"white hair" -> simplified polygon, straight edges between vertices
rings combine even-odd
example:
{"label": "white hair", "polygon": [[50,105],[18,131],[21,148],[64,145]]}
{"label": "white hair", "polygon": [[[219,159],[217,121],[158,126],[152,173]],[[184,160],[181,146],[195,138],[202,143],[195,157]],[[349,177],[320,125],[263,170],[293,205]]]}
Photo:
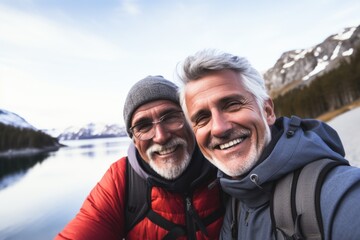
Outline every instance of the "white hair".
{"label": "white hair", "polygon": [[245,58],[226,53],[213,49],[205,49],[192,56],[188,56],[184,61],[182,65],[178,65],[177,72],[178,77],[183,84],[182,88],[180,90],[180,103],[187,119],[189,120],[185,99],[185,87],[187,83],[191,82],[217,71],[226,70],[231,70],[241,75],[241,83],[246,90],[255,97],[257,103],[260,108],[264,105],[264,102],[270,98],[266,90],[265,83],[263,77],[256,69],[252,67],[248,60]]}

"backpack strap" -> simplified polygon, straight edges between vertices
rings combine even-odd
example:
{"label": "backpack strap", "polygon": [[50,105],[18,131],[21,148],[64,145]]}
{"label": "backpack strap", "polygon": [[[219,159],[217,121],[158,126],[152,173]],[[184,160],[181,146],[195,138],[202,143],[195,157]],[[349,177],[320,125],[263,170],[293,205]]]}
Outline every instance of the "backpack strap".
{"label": "backpack strap", "polygon": [[[277,182],[275,186],[271,200],[270,211],[273,224],[277,237],[276,239],[292,239],[285,236],[292,236],[295,231],[295,221],[296,219],[292,216],[296,216],[296,209],[293,205],[295,197],[296,184],[298,176],[300,171],[296,171],[288,174]],[[284,236],[284,238],[279,237]]]}
{"label": "backpack strap", "polygon": [[126,173],[125,210],[125,228],[126,234],[142,220],[146,217],[154,223],[160,226],[169,231],[169,233],[163,239],[175,239],[181,236],[186,235],[186,229],[182,226],[171,222],[161,216],[155,212],[151,208],[151,193],[152,187],[149,182],[140,177],[131,166],[127,158],[126,159]]}
{"label": "backpack strap", "polygon": [[134,170],[131,166],[127,157],[126,159],[126,176],[125,183],[126,187],[125,192],[125,230],[126,234],[139,222],[145,217],[148,210],[149,206],[147,199],[148,192],[152,188],[148,189],[146,181],[139,176]]}
{"label": "backpack strap", "polygon": [[[151,197],[152,185],[150,181],[147,181],[139,176],[131,166],[127,157],[126,160],[126,179],[125,187],[126,185],[125,196],[125,236],[142,220],[147,217],[149,220],[167,230],[168,232],[163,239],[166,240],[177,239],[180,237],[186,236],[190,234],[189,230],[187,229],[185,225],[180,225],[172,222],[154,211],[151,206]],[[224,210],[223,206],[222,206],[204,218],[199,217],[194,209],[188,209],[187,215],[189,215],[191,211],[191,216],[194,221],[195,232],[201,230],[205,235],[207,232],[206,227],[210,225],[223,216]]]}
{"label": "backpack strap", "polygon": [[323,225],[320,204],[320,195],[322,185],[327,173],[336,166],[345,164],[345,163],[328,159],[322,159],[308,164],[300,170],[290,173],[278,181],[273,192],[273,196],[271,204],[271,210],[273,225],[275,228],[277,239],[323,239]]}

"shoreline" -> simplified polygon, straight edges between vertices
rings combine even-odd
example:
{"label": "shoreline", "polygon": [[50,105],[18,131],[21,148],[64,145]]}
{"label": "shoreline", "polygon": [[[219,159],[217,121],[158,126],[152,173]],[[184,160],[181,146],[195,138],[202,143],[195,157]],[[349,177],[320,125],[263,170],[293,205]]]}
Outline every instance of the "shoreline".
{"label": "shoreline", "polygon": [[10,149],[6,151],[0,152],[0,158],[4,158],[23,157],[32,156],[44,153],[52,152],[57,151],[62,147],[65,145],[57,145],[59,146],[55,146],[40,148],[33,148],[15,149]]}

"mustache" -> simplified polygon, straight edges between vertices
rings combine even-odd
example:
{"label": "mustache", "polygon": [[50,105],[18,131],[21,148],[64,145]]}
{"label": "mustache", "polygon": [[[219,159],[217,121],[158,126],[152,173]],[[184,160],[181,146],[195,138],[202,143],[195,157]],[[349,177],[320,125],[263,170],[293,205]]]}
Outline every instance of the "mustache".
{"label": "mustache", "polygon": [[176,138],[172,138],[170,141],[163,145],[158,144],[154,144],[148,148],[146,152],[148,156],[150,156],[155,153],[158,152],[164,151],[171,148],[181,145],[185,148],[187,147],[187,143],[184,139],[177,137]]}
{"label": "mustache", "polygon": [[224,133],[221,137],[211,136],[211,137],[208,144],[208,148],[213,149],[218,148],[219,145],[224,144],[232,140],[240,138],[245,138],[249,136],[250,136],[251,132],[250,130],[241,128],[243,129],[233,129]]}

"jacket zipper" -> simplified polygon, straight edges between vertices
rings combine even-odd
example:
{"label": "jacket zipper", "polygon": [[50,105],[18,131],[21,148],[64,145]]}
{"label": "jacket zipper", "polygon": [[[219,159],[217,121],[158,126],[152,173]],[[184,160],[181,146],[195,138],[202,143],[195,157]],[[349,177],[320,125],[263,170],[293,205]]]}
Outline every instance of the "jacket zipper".
{"label": "jacket zipper", "polygon": [[250,213],[248,209],[245,214],[245,226],[248,226],[249,223]]}
{"label": "jacket zipper", "polygon": [[200,230],[201,232],[207,236],[208,236],[208,233],[206,227],[197,213],[192,204],[191,198],[189,196],[185,198],[186,204],[187,216],[189,216],[189,223],[191,223],[190,228],[191,229],[192,229],[195,235],[194,236],[196,235],[196,225]]}
{"label": "jacket zipper", "polygon": [[196,240],[196,231],[195,224],[193,220],[193,218],[194,212],[191,200],[189,196],[186,196],[185,200],[186,208],[186,223],[188,236],[190,240]]}

